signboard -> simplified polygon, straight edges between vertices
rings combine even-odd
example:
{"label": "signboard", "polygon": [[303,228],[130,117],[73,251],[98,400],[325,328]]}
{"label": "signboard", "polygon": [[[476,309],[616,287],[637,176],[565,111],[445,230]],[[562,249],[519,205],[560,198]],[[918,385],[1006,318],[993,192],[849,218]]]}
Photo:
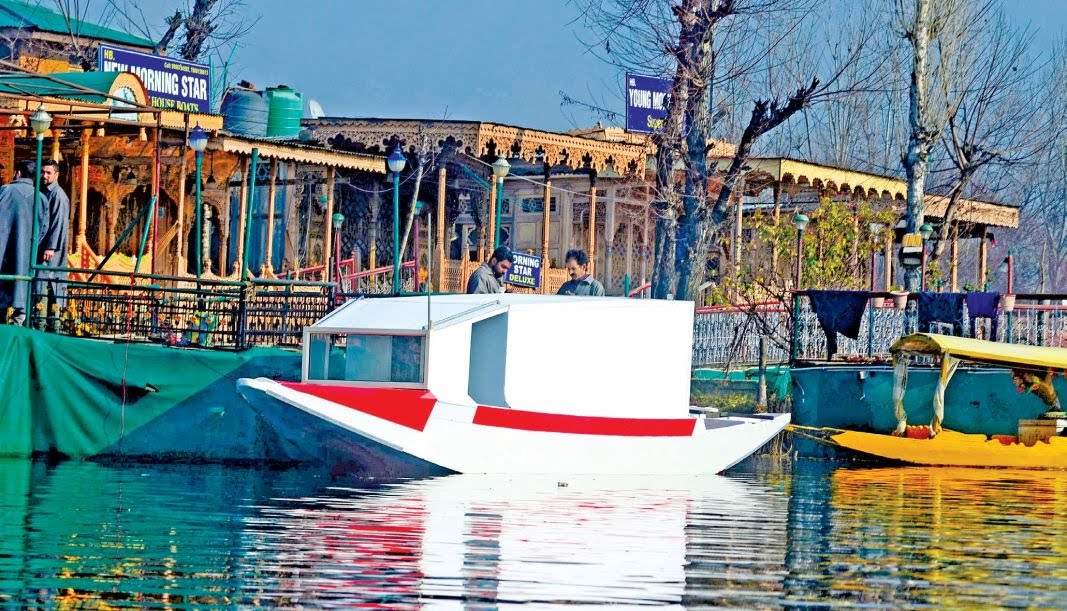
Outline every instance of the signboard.
{"label": "signboard", "polygon": [[662,129],[667,113],[665,106],[666,98],[672,85],[672,80],[645,76],[626,74],[626,130],[631,132],[644,133],[655,133]]}
{"label": "signboard", "polygon": [[536,289],[540,287],[541,281],[541,267],[542,261],[540,256],[513,252],[513,264],[504,277],[504,282],[514,285]]}
{"label": "signboard", "polygon": [[145,53],[106,44],[99,44],[98,67],[101,72],[130,72],[138,76],[148,92],[151,106],[162,109],[196,113],[209,113],[211,109],[210,66],[173,58]]}

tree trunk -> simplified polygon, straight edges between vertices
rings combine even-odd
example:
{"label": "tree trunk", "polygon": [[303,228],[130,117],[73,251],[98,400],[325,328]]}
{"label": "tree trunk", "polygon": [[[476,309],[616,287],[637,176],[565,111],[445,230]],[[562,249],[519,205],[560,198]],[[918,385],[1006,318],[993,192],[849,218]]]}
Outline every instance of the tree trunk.
{"label": "tree trunk", "polygon": [[[913,26],[910,33],[913,50],[913,66],[909,94],[910,98],[909,115],[910,133],[907,150],[903,160],[907,184],[906,233],[916,233],[924,222],[925,183],[930,145],[930,137],[926,124],[928,85],[929,11],[929,0],[914,0],[916,9]],[[921,271],[917,266],[907,266],[904,273],[905,289],[910,291],[919,289]]]}

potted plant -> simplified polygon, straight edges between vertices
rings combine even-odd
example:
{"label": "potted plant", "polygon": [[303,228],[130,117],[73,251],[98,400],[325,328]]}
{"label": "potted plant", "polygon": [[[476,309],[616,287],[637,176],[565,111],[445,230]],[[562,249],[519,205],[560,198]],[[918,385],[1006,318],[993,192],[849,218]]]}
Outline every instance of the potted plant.
{"label": "potted plant", "polygon": [[1015,306],[1016,296],[1015,294],[1002,294],[999,299],[999,304],[1001,309],[1005,312],[1013,312]]}
{"label": "potted plant", "polygon": [[906,307],[908,301],[909,293],[903,290],[899,285],[894,285],[890,291],[893,297],[894,308],[902,310]]}
{"label": "potted plant", "polygon": [[871,303],[873,308],[878,309],[883,307],[885,302],[885,297],[881,296],[871,296]]}

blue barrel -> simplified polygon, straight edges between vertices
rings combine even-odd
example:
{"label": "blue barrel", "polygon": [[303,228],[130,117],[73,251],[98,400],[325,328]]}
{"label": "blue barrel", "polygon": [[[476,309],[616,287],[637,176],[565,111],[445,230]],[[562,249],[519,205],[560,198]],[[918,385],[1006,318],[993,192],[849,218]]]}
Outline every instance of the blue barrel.
{"label": "blue barrel", "polygon": [[266,135],[273,137],[281,137],[296,138],[301,130],[300,122],[303,115],[303,95],[284,85],[279,85],[278,87],[268,88],[265,93],[269,110]]}
{"label": "blue barrel", "polygon": [[269,114],[268,104],[262,93],[254,90],[250,84],[243,83],[235,87],[227,90],[222,100],[221,109],[224,119],[223,128],[231,133],[249,136],[262,137],[267,135]]}

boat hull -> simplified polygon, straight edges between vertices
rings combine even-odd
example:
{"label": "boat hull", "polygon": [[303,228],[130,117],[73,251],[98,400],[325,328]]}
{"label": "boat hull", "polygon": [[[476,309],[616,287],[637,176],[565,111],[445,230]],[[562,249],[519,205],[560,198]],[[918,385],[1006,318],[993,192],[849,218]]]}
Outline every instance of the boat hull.
{"label": "boat hull", "polygon": [[[793,421],[798,425],[817,428],[825,427],[863,431],[893,431],[897,424],[892,398],[893,372],[889,365],[836,365],[794,367],[791,372],[792,387]],[[996,434],[1013,435],[1017,433],[1019,419],[1036,419],[1048,409],[1039,398],[1019,393],[1008,371],[1002,368],[961,366],[953,377],[945,394],[944,427],[962,433],[991,435]],[[932,418],[932,400],[939,371],[933,368],[910,367],[905,398],[908,424],[929,424]],[[794,448],[799,456],[833,457],[834,449],[803,438],[795,438]],[[1058,377],[1054,383],[1060,396],[1067,396],[1067,380]]]}
{"label": "boat hull", "polygon": [[[426,474],[427,463],[445,472],[517,474],[667,474],[690,475],[719,473],[756,452],[788,424],[789,414],[743,417],[668,419],[600,418],[541,413],[484,406],[464,406],[440,402],[424,391],[331,389],[320,385],[283,384],[265,379],[245,379],[238,382],[239,392],[265,420],[278,428],[278,434],[291,444],[289,455],[319,462],[342,459],[330,468],[344,469],[344,456],[357,457],[370,450],[382,462],[361,464],[368,475],[417,476]],[[325,443],[338,450],[325,455],[320,449]],[[309,416],[315,421],[304,428]]]}
{"label": "boat hull", "polygon": [[798,426],[793,432],[823,445],[846,450],[870,457],[910,464],[932,466],[1015,468],[1042,469],[1067,469],[1067,437],[1054,437],[1028,446],[1021,443],[993,438],[980,434],[967,434],[944,429],[932,439],[917,439],[884,434],[834,429],[806,429]]}

